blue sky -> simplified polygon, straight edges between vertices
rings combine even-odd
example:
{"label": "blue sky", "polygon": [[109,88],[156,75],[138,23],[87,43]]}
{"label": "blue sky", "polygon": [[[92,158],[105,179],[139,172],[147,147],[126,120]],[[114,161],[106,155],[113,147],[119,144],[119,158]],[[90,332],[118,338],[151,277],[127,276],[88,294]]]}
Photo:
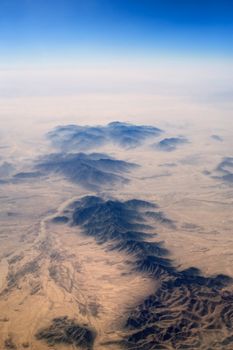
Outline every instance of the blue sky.
{"label": "blue sky", "polygon": [[205,119],[222,121],[223,115],[232,120],[233,64],[233,0],[55,0],[0,0],[0,122],[4,121],[17,129],[22,124],[26,131],[29,120],[34,126],[34,121],[58,123],[80,121],[84,123],[100,120],[105,122],[115,120],[136,120],[151,123],[156,119],[173,120]]}
{"label": "blue sky", "polygon": [[16,61],[20,59],[42,59],[46,60],[70,57],[86,57],[90,59],[93,55],[101,58],[110,55],[122,57],[126,55],[142,55],[147,56],[151,55],[182,56],[186,55],[201,56],[216,56],[231,57],[233,52],[233,0],[227,0],[38,0],[0,0],[0,49],[1,61]]}

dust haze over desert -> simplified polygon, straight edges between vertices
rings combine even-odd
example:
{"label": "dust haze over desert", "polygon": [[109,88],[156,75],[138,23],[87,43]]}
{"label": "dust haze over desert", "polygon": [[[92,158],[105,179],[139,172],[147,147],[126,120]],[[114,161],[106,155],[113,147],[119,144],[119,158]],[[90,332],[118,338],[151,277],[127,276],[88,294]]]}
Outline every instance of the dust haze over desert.
{"label": "dust haze over desert", "polygon": [[[146,10],[157,11],[164,17],[160,0],[153,5],[146,2],[144,12],[131,17],[130,12],[137,9],[127,0],[124,4],[119,1],[116,14],[107,5],[104,11],[114,23],[106,22],[110,38],[114,38],[116,47],[109,46],[104,57],[92,47],[93,55],[79,42],[82,51],[66,53],[61,48],[71,49],[60,41],[59,56],[54,60],[53,48],[45,30],[52,36],[53,32],[46,20],[55,18],[52,9],[46,5],[48,13],[43,19],[39,34],[32,24],[34,38],[29,57],[24,57],[11,37],[17,60],[10,59],[4,46],[0,67],[0,195],[1,201],[0,220],[0,349],[62,350],[66,349],[95,350],[135,350],[174,349],[233,350],[233,178],[232,63],[230,54],[225,55],[225,41],[215,37],[223,56],[212,53],[211,41],[207,41],[205,57],[196,54],[178,55],[171,40],[180,36],[178,22],[174,36],[166,37],[174,55],[167,55],[157,36],[157,51],[150,54],[146,45],[153,45],[147,26],[151,19]],[[100,13],[96,2],[89,2],[87,9],[82,1],[77,1],[82,5],[79,9],[90,25],[90,34],[95,32],[91,25],[93,17],[97,33],[93,40],[98,47],[107,50],[98,40]],[[77,5],[72,4],[68,11],[65,3],[59,1],[55,12],[64,28],[77,28],[69,11]],[[119,46],[114,30],[119,12],[126,37],[118,36],[129,45],[128,51]],[[209,31],[203,26],[204,35],[211,40],[213,20],[228,19],[225,10],[217,15],[212,8],[209,15]],[[25,18],[41,19],[40,7],[25,2]],[[21,21],[19,25],[21,36],[17,39],[28,45],[31,39],[29,32],[26,42],[23,29],[28,29],[30,21]],[[193,33],[186,22],[185,27],[193,37],[193,45],[199,45],[204,50],[201,35]],[[148,51],[147,56],[133,46],[132,34],[139,40],[147,38],[140,48]],[[171,1],[166,1],[171,13],[166,19],[170,31],[169,20],[181,21],[180,15],[173,13]],[[165,37],[166,30],[161,26],[149,30],[154,34],[159,27]],[[124,18],[132,24],[135,32],[131,32]],[[140,23],[141,36],[135,30]],[[90,19],[85,12],[94,11]],[[61,29],[54,21],[57,34]],[[71,39],[67,37],[67,43],[74,45]],[[197,18],[189,18],[196,25]]]}

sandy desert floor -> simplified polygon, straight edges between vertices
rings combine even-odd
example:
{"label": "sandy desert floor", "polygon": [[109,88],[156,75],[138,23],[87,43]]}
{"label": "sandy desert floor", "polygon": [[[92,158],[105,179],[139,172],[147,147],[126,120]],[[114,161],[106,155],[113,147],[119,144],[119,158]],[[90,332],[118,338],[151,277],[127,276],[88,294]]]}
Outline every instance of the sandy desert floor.
{"label": "sandy desert floor", "polygon": [[[70,203],[86,195],[93,195],[94,193],[58,177],[50,177],[45,180],[2,184],[0,190],[1,209],[0,250],[0,349],[73,349],[74,345],[55,344],[49,345],[35,337],[36,333],[51,323],[52,319],[64,316],[77,320],[78,324],[89,327],[95,334],[94,350],[110,349],[117,350],[122,348],[118,343],[125,334],[123,327],[131,311],[158,288],[160,283],[147,274],[132,269],[135,257],[123,251],[109,250],[108,243],[98,245],[93,237],[86,236],[79,227],[54,223],[52,219],[63,214]],[[204,276],[224,274],[233,278],[233,237],[232,233],[233,215],[233,187],[207,175],[206,171],[212,171],[223,157],[230,156],[229,151],[233,147],[229,134],[226,130],[223,143],[214,143],[204,131],[195,132],[188,130],[187,133],[192,142],[174,152],[156,152],[147,145],[138,149],[124,150],[108,147],[101,150],[123,160],[138,163],[141,167],[129,174],[130,182],[126,185],[106,191],[100,191],[98,195],[125,201],[134,198],[145,200],[158,204],[161,210],[174,222],[174,226],[155,224],[153,229],[157,234],[153,241],[163,241],[163,245],[169,252],[169,257],[178,271],[192,267],[199,268]],[[15,154],[12,150],[6,152],[4,159],[17,159],[18,147]],[[21,160],[21,167],[27,164],[34,155],[33,151]]]}

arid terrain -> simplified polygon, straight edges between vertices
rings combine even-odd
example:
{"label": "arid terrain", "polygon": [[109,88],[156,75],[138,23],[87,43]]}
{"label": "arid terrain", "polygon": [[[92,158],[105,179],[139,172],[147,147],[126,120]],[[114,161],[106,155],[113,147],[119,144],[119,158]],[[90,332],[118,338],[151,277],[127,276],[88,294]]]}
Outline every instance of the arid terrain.
{"label": "arid terrain", "polygon": [[38,350],[53,349],[114,350],[129,349],[134,350],[173,349],[233,350],[233,231],[233,147],[231,132],[216,124],[213,128],[201,127],[198,123],[184,127],[152,122],[147,125],[117,122],[88,125],[76,123],[74,125],[44,126],[35,138],[27,139],[25,134],[13,143],[11,133],[1,140],[0,167],[1,228],[0,235],[0,349],[27,349]]}

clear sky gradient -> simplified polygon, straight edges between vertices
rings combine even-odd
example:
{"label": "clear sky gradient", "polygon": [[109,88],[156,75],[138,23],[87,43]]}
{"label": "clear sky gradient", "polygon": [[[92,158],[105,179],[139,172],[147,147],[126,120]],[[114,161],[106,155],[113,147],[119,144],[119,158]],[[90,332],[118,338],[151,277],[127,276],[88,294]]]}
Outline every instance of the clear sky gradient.
{"label": "clear sky gradient", "polygon": [[205,120],[213,124],[214,117],[221,126],[223,117],[232,122],[233,70],[233,0],[0,0],[0,125],[11,125],[10,129],[30,131],[30,125],[39,125],[50,121],[52,125],[66,122],[71,123],[95,123],[122,120],[156,123],[160,120]]}
{"label": "clear sky gradient", "polygon": [[233,0],[227,0],[38,0],[0,0],[0,61],[13,61],[19,59],[41,58],[51,60],[68,57],[90,57],[94,55],[100,57],[105,55],[122,56],[132,54],[178,56],[186,55],[205,56],[220,56],[229,57],[233,54]]}

